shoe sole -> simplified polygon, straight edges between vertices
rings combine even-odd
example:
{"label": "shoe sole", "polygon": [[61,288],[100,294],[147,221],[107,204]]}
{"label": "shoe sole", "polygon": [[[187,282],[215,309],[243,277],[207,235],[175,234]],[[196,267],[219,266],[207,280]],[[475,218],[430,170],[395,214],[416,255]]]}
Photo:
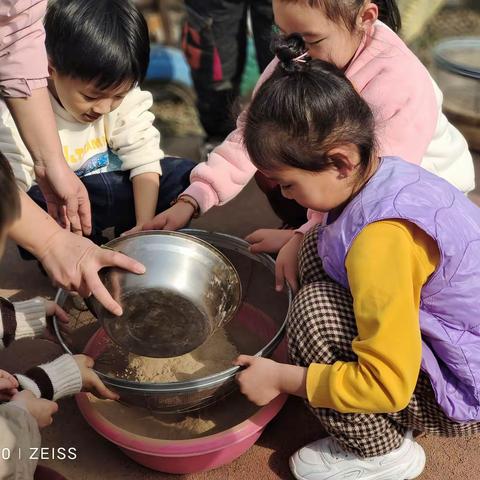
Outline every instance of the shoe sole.
{"label": "shoe sole", "polygon": [[[417,451],[417,461],[409,467],[407,471],[403,475],[403,480],[412,480],[420,476],[423,471],[425,467],[426,462],[426,458],[425,453],[423,449],[419,444],[415,444],[414,447]],[[367,476],[361,477],[361,480],[399,480],[398,473],[394,476],[388,476],[392,474],[375,474]],[[289,466],[292,473],[296,480],[310,480],[297,473],[293,461],[292,457],[290,457],[289,462]]]}

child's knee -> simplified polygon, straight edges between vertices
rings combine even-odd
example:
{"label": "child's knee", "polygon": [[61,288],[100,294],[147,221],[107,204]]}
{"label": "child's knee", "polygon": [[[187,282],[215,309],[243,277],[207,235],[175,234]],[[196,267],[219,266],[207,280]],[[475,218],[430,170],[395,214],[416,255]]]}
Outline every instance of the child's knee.
{"label": "child's knee", "polygon": [[301,325],[307,329],[311,327],[313,324],[318,325],[321,329],[324,319],[326,310],[332,306],[325,304],[323,292],[326,287],[325,282],[314,282],[302,286],[294,298],[289,313],[289,325],[294,324]]}
{"label": "child's knee", "polygon": [[318,340],[322,338],[329,339],[334,331],[344,331],[349,334],[356,326],[353,310],[353,302],[350,293],[345,289],[332,281],[323,281],[306,284],[302,287],[294,298],[289,312],[288,327],[289,335],[308,336],[314,336]]}

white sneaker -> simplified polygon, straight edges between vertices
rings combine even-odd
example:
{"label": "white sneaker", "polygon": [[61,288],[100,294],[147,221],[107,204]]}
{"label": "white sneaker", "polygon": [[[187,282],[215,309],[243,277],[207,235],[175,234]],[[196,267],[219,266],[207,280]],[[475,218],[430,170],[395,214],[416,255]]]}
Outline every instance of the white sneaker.
{"label": "white sneaker", "polygon": [[289,458],[290,469],[297,480],[407,480],[414,479],[422,473],[426,460],[423,448],[413,440],[412,433],[408,432],[403,442],[399,448],[385,455],[367,458],[363,458],[342,449],[332,437],[323,438],[302,448]]}

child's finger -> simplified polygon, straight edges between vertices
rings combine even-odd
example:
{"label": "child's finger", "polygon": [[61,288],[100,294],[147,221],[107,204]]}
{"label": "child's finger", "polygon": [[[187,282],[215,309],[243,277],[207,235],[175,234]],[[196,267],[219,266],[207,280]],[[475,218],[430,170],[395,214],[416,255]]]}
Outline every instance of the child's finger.
{"label": "child's finger", "polygon": [[168,219],[164,226],[161,228],[164,230],[171,231],[175,231],[183,227],[185,225],[181,225],[177,222],[173,220]]}
{"label": "child's finger", "polygon": [[74,329],[73,327],[68,324],[62,323],[63,324],[59,324],[59,329],[63,335],[70,335],[73,333]]}
{"label": "child's finger", "polygon": [[100,398],[108,399],[113,400],[117,400],[120,398],[119,395],[108,389],[99,378],[96,374],[95,377],[92,382],[92,386],[94,391],[96,392],[96,396]]}
{"label": "child's finger", "polygon": [[294,294],[298,291],[298,285],[297,272],[295,271],[287,271],[286,275],[285,276],[288,283]]}
{"label": "child's finger", "polygon": [[112,400],[119,400],[120,396],[109,389],[102,383],[100,381],[100,384],[96,389],[98,393],[102,398]]}
{"label": "child's finger", "polygon": [[255,357],[250,356],[246,355],[239,355],[233,362],[234,365],[238,366],[242,366],[247,367],[251,365],[253,360]]}
{"label": "child's finger", "polygon": [[17,388],[18,386],[18,382],[16,378],[12,375],[4,370],[0,370],[0,389],[7,388]]}
{"label": "child's finger", "polygon": [[59,305],[55,304],[54,309],[54,314],[59,321],[65,324],[68,324],[69,322],[69,317],[68,315]]}
{"label": "child's finger", "polygon": [[263,236],[260,229],[255,231],[245,237],[244,240],[251,244],[257,243],[263,240],[264,237]]}
{"label": "child's finger", "polygon": [[163,230],[168,220],[168,216],[164,214],[160,214],[150,221],[143,224],[142,229],[143,230]]}
{"label": "child's finger", "polygon": [[142,226],[136,226],[131,229],[124,232],[120,235],[121,237],[132,234],[142,231]]}
{"label": "child's finger", "polygon": [[15,386],[11,380],[3,378],[1,378],[0,381],[0,391],[6,390],[9,389],[14,388]]}
{"label": "child's finger", "polygon": [[258,242],[250,244],[249,251],[252,253],[260,253],[264,252],[268,250],[267,246],[266,246],[264,241],[263,240]]}
{"label": "child's finger", "polygon": [[0,369],[0,379],[9,379],[15,381],[16,381],[15,377],[11,374],[8,372],[4,370]]}
{"label": "child's finger", "polygon": [[275,264],[275,290],[279,292],[283,290],[283,288],[285,281],[283,264],[277,261]]}

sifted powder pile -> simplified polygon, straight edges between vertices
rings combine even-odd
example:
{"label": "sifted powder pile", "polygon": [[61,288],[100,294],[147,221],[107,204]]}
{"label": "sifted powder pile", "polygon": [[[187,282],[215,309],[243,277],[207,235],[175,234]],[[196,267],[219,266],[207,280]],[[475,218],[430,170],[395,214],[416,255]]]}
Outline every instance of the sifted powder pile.
{"label": "sifted powder pile", "polygon": [[233,427],[255,414],[260,408],[247,400],[241,393],[237,391],[213,405],[196,411],[183,414],[165,414],[157,413],[138,407],[124,405],[118,402],[107,400],[101,400],[88,393],[88,397],[92,406],[98,413],[118,427],[134,434],[156,439],[171,440],[193,439],[221,432]]}
{"label": "sifted powder pile", "polygon": [[232,367],[232,361],[239,355],[236,347],[229,342],[224,329],[220,329],[199,347],[191,352],[178,357],[164,358],[157,358],[145,357],[129,354],[128,364],[124,372],[125,377],[142,382],[161,383],[197,379],[220,372]]}

